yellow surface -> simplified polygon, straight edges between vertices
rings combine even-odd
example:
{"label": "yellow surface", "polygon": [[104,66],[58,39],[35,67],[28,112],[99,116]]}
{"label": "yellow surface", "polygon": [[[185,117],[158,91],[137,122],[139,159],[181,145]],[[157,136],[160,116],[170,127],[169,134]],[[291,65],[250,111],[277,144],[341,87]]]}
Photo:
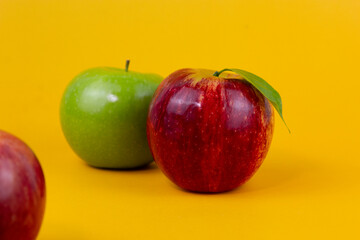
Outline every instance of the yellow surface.
{"label": "yellow surface", "polygon": [[[246,1],[226,0],[208,1],[186,0],[155,0],[151,1],[129,0],[28,0],[0,0],[0,127],[20,137],[29,144],[39,157],[46,176],[48,194],[46,214],[38,240],[177,239],[359,239],[360,204],[359,112],[360,4],[359,0],[250,0]],[[185,67],[206,68],[218,70],[227,67],[242,68],[260,75],[275,87],[283,97],[285,119],[293,132],[290,136],[277,114],[273,143],[267,158],[257,174],[247,184],[232,192],[214,195],[195,194],[182,191],[169,182],[156,166],[140,171],[107,171],[94,169],[85,165],[70,149],[61,132],[58,113],[61,95],[68,82],[78,73],[90,67],[101,66],[123,67],[127,57],[132,60],[130,68],[137,71],[158,73],[165,76],[178,69]]]}

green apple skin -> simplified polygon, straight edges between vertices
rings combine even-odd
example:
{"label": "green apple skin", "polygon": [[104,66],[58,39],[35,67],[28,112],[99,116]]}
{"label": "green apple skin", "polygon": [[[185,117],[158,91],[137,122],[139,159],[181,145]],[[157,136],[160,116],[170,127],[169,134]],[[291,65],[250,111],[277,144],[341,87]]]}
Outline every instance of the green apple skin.
{"label": "green apple skin", "polygon": [[69,144],[78,156],[92,166],[102,168],[110,168],[127,169],[140,167],[150,163],[153,160],[148,146],[146,134],[146,121],[150,102],[155,91],[162,79],[161,76],[153,74],[145,74],[114,68],[103,67],[101,68],[94,68],[86,71],[77,76],[69,85],[65,91],[61,102],[60,111],[60,117],[63,132]]}

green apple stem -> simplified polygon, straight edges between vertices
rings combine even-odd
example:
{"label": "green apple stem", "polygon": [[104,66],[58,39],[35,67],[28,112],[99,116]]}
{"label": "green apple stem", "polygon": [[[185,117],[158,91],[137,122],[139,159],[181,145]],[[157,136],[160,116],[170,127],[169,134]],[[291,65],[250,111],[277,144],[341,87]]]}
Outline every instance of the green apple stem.
{"label": "green apple stem", "polygon": [[216,71],[213,75],[213,76],[218,77],[219,77],[220,74],[225,71],[232,71],[229,69],[224,69],[220,71]]}
{"label": "green apple stem", "polygon": [[125,72],[128,72],[129,64],[130,64],[130,60],[126,60]]}

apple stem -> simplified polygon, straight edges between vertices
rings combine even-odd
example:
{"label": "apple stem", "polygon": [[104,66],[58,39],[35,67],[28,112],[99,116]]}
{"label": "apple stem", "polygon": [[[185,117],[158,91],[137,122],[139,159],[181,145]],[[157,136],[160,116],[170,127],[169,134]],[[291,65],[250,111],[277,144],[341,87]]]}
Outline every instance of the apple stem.
{"label": "apple stem", "polygon": [[220,71],[216,71],[213,75],[213,76],[218,77],[219,77],[220,74],[225,71],[229,71],[229,69],[224,69]]}
{"label": "apple stem", "polygon": [[129,64],[130,64],[130,60],[126,60],[125,72],[128,72]]}

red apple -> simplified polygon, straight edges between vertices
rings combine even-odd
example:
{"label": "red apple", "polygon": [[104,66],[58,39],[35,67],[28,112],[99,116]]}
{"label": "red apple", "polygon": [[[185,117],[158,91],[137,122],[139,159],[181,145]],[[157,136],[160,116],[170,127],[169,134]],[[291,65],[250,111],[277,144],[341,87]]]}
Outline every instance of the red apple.
{"label": "red apple", "polygon": [[274,112],[271,103],[252,85],[238,74],[224,72],[220,76],[214,76],[215,71],[200,69],[182,69],[173,73],[162,82],[156,91],[150,106],[147,123],[147,131],[148,141],[155,161],[161,170],[176,184],[186,190],[198,192],[221,192],[231,190],[246,182],[256,171],[262,163],[268,151],[272,139],[274,124]]}
{"label": "red apple", "polygon": [[32,151],[27,145],[17,138],[5,132],[0,131],[0,240],[35,240],[42,222],[45,205],[45,181],[42,169],[36,157]]}

